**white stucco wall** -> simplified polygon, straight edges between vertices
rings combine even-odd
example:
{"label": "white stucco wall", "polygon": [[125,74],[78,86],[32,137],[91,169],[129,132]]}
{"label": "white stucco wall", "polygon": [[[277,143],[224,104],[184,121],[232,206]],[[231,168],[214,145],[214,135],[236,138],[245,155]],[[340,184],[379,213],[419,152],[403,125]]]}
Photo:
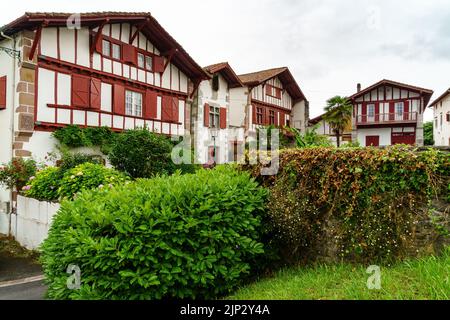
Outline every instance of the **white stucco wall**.
{"label": "white stucco wall", "polygon": [[306,128],[306,102],[307,101],[303,100],[299,102],[298,101],[295,105],[294,103],[291,114],[292,116],[291,122],[291,126],[296,128],[303,132],[305,132]]}
{"label": "white stucco wall", "polygon": [[[4,52],[0,52],[0,76],[7,76],[6,109],[0,110],[0,165],[7,163],[12,159],[12,133],[13,125],[17,125],[17,121],[14,110],[15,110],[18,103],[18,94],[16,91],[16,86],[14,78],[18,79],[18,61],[14,59]],[[6,202],[10,201],[10,191],[5,188],[0,186],[0,231],[7,221],[6,214]],[[15,43],[11,40],[4,40],[0,42],[0,46],[13,49]],[[18,43],[21,39],[18,35],[15,49],[18,49]]]}
{"label": "white stucco wall", "polygon": [[230,101],[229,106],[230,110],[229,121],[229,125],[233,127],[245,127],[245,110],[248,103],[248,87],[240,87],[238,88],[234,88],[230,89]]}
{"label": "white stucco wall", "polygon": [[[450,122],[446,120],[446,114],[450,112],[450,93],[442,101],[437,103],[433,108],[433,131],[434,141],[436,146],[450,146]],[[440,120],[442,115],[442,121]]]}
{"label": "white stucco wall", "polygon": [[365,145],[366,147],[366,136],[379,136],[379,144],[380,146],[384,146],[391,145],[391,128],[384,128],[364,129],[358,128],[357,134],[357,138],[360,145],[364,147]]}

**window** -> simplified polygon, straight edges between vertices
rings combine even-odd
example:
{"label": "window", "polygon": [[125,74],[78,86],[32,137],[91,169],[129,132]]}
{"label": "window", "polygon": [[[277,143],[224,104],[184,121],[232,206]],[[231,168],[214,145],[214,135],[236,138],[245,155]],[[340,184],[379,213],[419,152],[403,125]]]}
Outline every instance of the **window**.
{"label": "window", "polygon": [[258,124],[262,124],[263,122],[263,109],[261,107],[257,107],[256,110],[256,123]]}
{"label": "window", "polygon": [[440,116],[440,126],[442,130],[443,120],[443,114],[441,111]]}
{"label": "window", "polygon": [[115,60],[116,59],[120,60],[121,58],[121,46],[117,44],[112,44],[112,56]]}
{"label": "window", "polygon": [[137,92],[126,90],[125,109],[125,114],[131,116],[142,117],[142,94]]}
{"label": "window", "polygon": [[368,104],[367,107],[367,113],[368,117],[373,119],[375,115],[375,105],[373,104]]}
{"label": "window", "polygon": [[105,40],[103,40],[102,45],[102,51],[103,55],[107,56],[111,56],[111,43],[109,41]]}
{"label": "window", "polygon": [[275,112],[273,110],[269,110],[269,123],[271,124],[275,124]]}
{"label": "window", "polygon": [[212,83],[212,89],[215,91],[219,91],[219,78],[217,74],[213,76]]}
{"label": "window", "polygon": [[152,57],[150,56],[146,56],[145,59],[146,69],[150,71],[152,71],[153,61]]}
{"label": "window", "polygon": [[138,53],[138,67],[143,68],[145,67],[145,64],[144,55],[140,53]]}
{"label": "window", "polygon": [[212,128],[219,128],[220,124],[220,109],[221,108],[217,107],[210,106],[209,115],[210,122],[209,127]]}
{"label": "window", "polygon": [[436,129],[438,126],[438,119],[436,116],[434,120],[435,124],[434,125]]}
{"label": "window", "polygon": [[403,120],[403,116],[404,106],[403,102],[398,102],[396,103],[395,104],[395,120]]}

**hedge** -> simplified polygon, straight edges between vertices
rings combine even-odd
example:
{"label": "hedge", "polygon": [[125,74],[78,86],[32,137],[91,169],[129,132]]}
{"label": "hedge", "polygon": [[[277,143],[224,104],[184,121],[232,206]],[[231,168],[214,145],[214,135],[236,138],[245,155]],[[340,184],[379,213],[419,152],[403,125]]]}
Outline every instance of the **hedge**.
{"label": "hedge", "polygon": [[[266,193],[245,173],[239,173],[229,167],[221,167],[214,170],[201,170],[194,174],[181,175],[177,174],[170,177],[158,177],[150,180],[144,179],[106,191],[99,189],[82,193],[72,202],[64,201],[59,212],[42,247],[42,262],[48,288],[48,297],[52,299],[150,299],[173,298],[212,298],[231,292],[249,273],[256,260],[263,252],[263,245],[259,242],[260,232],[260,214],[264,207]],[[81,268],[81,286],[79,290],[69,290],[66,285],[68,275],[65,270],[71,263]]]}
{"label": "hedge", "polygon": [[413,234],[416,224],[427,219],[427,208],[430,200],[444,193],[446,189],[445,181],[450,178],[450,155],[433,150],[417,153],[413,149],[401,146],[386,149],[368,148],[312,148],[283,150],[279,155],[280,168],[278,174],[273,176],[261,176],[261,166],[243,166],[265,186],[270,188],[267,225],[271,235],[273,246],[280,249],[286,262],[296,262],[305,259],[310,261],[336,246],[336,254],[341,259],[372,262],[400,258],[406,255],[412,244]]}

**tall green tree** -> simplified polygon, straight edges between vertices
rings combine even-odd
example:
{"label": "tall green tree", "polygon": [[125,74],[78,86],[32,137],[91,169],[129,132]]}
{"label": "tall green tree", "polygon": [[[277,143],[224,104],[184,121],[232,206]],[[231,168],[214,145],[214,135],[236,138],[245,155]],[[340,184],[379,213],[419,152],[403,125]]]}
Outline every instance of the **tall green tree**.
{"label": "tall green tree", "polygon": [[323,118],[329,125],[336,135],[337,143],[337,147],[341,146],[340,145],[340,139],[346,127],[351,123],[352,113],[352,104],[347,98],[339,96],[335,96],[327,100],[327,105],[325,108],[325,114]]}
{"label": "tall green tree", "polygon": [[431,121],[423,124],[424,136],[424,145],[434,145],[433,126],[433,122]]}

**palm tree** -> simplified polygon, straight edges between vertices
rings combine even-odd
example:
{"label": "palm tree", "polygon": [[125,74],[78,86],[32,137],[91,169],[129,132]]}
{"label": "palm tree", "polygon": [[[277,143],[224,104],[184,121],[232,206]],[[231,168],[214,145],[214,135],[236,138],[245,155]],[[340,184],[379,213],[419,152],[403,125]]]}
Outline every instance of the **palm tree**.
{"label": "palm tree", "polygon": [[352,113],[352,104],[347,98],[339,96],[335,96],[327,100],[327,105],[325,108],[326,113],[323,118],[335,132],[337,141],[337,147],[341,146],[340,145],[340,137],[351,121]]}

